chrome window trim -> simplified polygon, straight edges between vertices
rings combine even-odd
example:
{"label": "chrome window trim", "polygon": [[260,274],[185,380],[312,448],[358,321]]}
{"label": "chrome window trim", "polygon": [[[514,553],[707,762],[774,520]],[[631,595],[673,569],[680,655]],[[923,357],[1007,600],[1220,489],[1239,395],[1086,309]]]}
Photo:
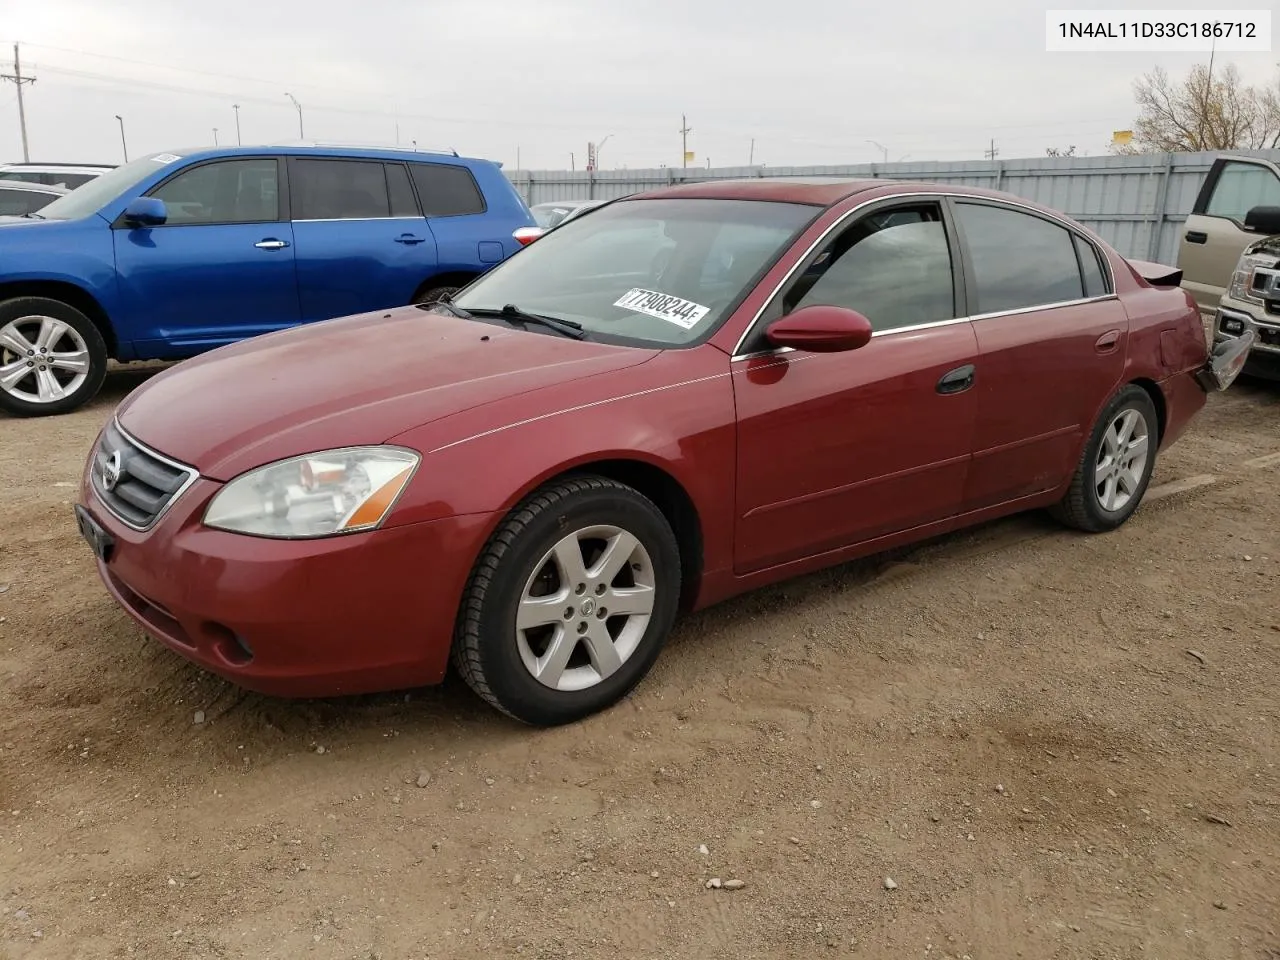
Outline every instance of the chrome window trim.
{"label": "chrome window trim", "polygon": [[[101,494],[93,478],[93,467],[90,468],[90,486],[97,500],[111,516],[133,530],[144,533],[153,529],[172,507],[200,477],[199,471],[194,467],[171,458],[143,443],[123,428],[117,417],[112,416],[111,426],[131,444],[148,455],[187,475],[186,480],[181,484],[147,525],[140,526],[128,520],[113,509]],[[99,444],[95,443],[91,456],[96,457]]]}
{"label": "chrome window trim", "polygon": [[285,222],[298,223],[341,222],[405,220],[421,221],[427,219],[424,215],[418,215],[375,217],[325,218],[291,218]]}
{"label": "chrome window trim", "polygon": [[1115,273],[1111,262],[1091,239],[1079,232],[1074,224],[1063,216],[1012,200],[946,192],[916,192],[912,191],[876,197],[862,201],[844,213],[815,239],[771,291],[739,337],[731,353],[731,363],[743,359],[775,353],[780,351],[758,351],[748,354],[741,354],[742,347],[756,328],[765,311],[810,256],[853,216],[868,206],[889,201],[925,198],[936,198],[940,203],[945,199],[956,201],[970,200],[992,205],[1009,207],[1054,221],[1089,244],[1106,267],[1106,278],[1112,292],[1098,297],[1051,303],[1024,308],[950,319],[873,333],[873,337],[948,324],[972,321],[1119,298],[1115,291]]}

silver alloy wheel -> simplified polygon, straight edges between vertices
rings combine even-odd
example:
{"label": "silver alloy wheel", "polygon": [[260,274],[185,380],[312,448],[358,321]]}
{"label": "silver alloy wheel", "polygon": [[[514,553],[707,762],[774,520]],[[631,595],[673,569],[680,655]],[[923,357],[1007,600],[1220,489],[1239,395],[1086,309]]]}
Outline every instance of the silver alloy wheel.
{"label": "silver alloy wheel", "polygon": [[88,346],[81,334],[65,321],[43,315],[28,315],[11,321],[0,328],[0,389],[17,399],[36,404],[53,403],[70,395],[83,385],[90,372],[90,356]]}
{"label": "silver alloy wheel", "polygon": [[536,565],[521,594],[514,630],[521,659],[532,676],[545,686],[563,692],[589,689],[615,673],[640,646],[654,609],[655,577],[650,554],[634,535],[613,525],[597,525],[576,531],[558,541]]}
{"label": "silver alloy wheel", "polygon": [[1138,492],[1143,479],[1149,455],[1149,427],[1145,416],[1138,410],[1129,408],[1120,412],[1113,420],[1104,433],[1095,466],[1095,492],[1102,509],[1114,513],[1124,508]]}

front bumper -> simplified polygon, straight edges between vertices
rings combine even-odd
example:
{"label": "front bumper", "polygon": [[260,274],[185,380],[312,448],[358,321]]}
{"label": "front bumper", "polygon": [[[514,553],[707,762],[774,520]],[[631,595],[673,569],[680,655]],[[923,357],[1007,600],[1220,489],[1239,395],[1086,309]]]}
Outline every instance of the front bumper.
{"label": "front bumper", "polygon": [[1255,339],[1250,351],[1257,356],[1267,356],[1280,359],[1280,315],[1273,314],[1263,307],[1225,299],[1214,315],[1212,325],[1215,344],[1233,340],[1250,330],[1254,332]]}
{"label": "front bumper", "polygon": [[409,688],[440,682],[446,669],[457,608],[471,566],[488,528],[488,515],[463,516],[331,538],[303,541],[271,540],[204,528],[199,518],[221,484],[199,477],[174,503],[151,530],[139,533],[108,510],[90,482],[91,460],[82,482],[76,522],[98,556],[98,573],[113,598],[151,636],[198,665],[245,688],[281,697],[333,696]]}

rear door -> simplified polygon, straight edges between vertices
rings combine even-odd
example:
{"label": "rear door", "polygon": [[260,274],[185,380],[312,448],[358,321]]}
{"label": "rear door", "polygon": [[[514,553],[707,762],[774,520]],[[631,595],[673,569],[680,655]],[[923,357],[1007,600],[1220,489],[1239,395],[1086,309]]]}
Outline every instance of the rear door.
{"label": "rear door", "polygon": [[302,321],[308,322],[407,305],[423,282],[437,271],[437,255],[432,233],[417,204],[404,163],[362,159],[289,157],[289,181]]}
{"label": "rear door", "polygon": [[1129,318],[1113,291],[1109,268],[1094,244],[1059,221],[1027,208],[987,200],[957,199],[951,203],[964,251],[968,306],[979,349],[976,397],[978,407],[973,456],[966,487],[965,510],[976,510],[1032,496],[1057,487],[1070,474],[1084,436],[1124,370]]}
{"label": "rear door", "polygon": [[1252,207],[1263,205],[1280,206],[1280,167],[1267,161],[1253,158],[1223,157],[1215,161],[1201,189],[1180,241],[1178,265],[1184,272],[1182,285],[1195,299],[1203,315],[1209,316],[1216,310],[1244,248],[1260,236],[1243,230],[1245,215]]}

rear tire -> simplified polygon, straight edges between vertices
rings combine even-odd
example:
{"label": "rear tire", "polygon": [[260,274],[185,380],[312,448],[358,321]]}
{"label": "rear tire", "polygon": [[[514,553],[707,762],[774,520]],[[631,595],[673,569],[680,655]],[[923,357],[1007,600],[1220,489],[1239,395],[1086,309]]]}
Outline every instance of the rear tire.
{"label": "rear tire", "polygon": [[1156,458],[1158,442],[1158,417],[1150,396],[1140,387],[1130,384],[1120,389],[1102,412],[1084,448],[1070,487],[1064,498],[1049,512],[1068,527],[1088,532],[1105,532],[1120,527],[1138,507],[1147,489]]}
{"label": "rear tire", "polygon": [[0,409],[13,415],[30,417],[65,414],[85,404],[99,392],[105,376],[108,359],[106,343],[100,331],[84,313],[64,302],[44,297],[19,297],[0,302]]}
{"label": "rear tire", "polygon": [[458,286],[438,286],[427,289],[415,296],[413,303],[420,305],[428,305],[438,302],[446,297],[451,298],[462,288]]}
{"label": "rear tire", "polygon": [[452,654],[456,670],[480,697],[502,713],[534,726],[567,724],[606,708],[628,694],[647,673],[665,643],[676,614],[681,584],[680,555],[675,537],[663,513],[637,490],[603,477],[585,476],[551,482],[516,506],[491,537],[474,568],[461,603]]}

